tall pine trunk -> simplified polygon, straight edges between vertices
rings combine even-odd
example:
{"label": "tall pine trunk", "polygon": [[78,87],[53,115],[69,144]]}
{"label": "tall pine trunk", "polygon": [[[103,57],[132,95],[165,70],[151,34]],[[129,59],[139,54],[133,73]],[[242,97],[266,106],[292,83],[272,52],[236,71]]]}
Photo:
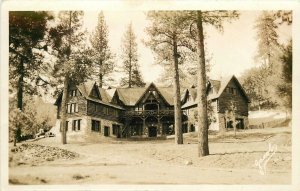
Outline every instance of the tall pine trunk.
{"label": "tall pine trunk", "polygon": [[69,76],[67,75],[64,80],[64,84],[62,100],[61,105],[61,121],[62,137],[62,144],[67,144],[66,129],[66,115],[67,111],[66,113],[67,108],[66,107],[68,92]]}
{"label": "tall pine trunk", "polygon": [[102,67],[103,69],[102,63],[103,65],[103,61],[101,59],[100,62],[100,66],[99,70],[100,68],[99,77],[99,87],[102,88],[103,84],[103,71]]}
{"label": "tall pine trunk", "polygon": [[131,55],[129,58],[129,76],[128,83],[128,87],[131,88],[132,84],[131,85],[132,79],[132,68],[131,59]]}
{"label": "tall pine trunk", "polygon": [[174,36],[173,43],[173,53],[174,63],[173,61],[174,67],[174,97],[175,95],[174,104],[174,114],[175,122],[174,120],[175,138],[175,143],[179,144],[183,144],[182,125],[181,105],[180,87],[179,79],[178,64],[178,59],[177,42],[175,37]]}
{"label": "tall pine trunk", "polygon": [[206,85],[206,76],[205,63],[204,42],[203,28],[202,19],[202,13],[201,11],[197,11],[197,25],[198,37],[197,41],[199,54],[198,70],[197,89],[197,96],[198,94],[197,100],[198,108],[197,106],[198,114],[198,156],[200,157],[204,156],[209,155],[208,138],[208,127],[207,106]]}
{"label": "tall pine trunk", "polygon": [[23,59],[21,59],[19,68],[20,72],[20,75],[18,81],[18,85],[17,100],[18,104],[17,106],[22,112],[23,108],[23,88],[24,84],[23,86],[24,82],[24,66]]}
{"label": "tall pine trunk", "polygon": [[[18,84],[17,99],[17,106],[20,111],[23,111],[23,95],[24,79],[24,62],[22,58],[21,58],[19,67],[20,75],[18,80]],[[14,138],[14,146],[16,146],[17,141],[21,133],[21,127],[19,126],[17,126]]]}

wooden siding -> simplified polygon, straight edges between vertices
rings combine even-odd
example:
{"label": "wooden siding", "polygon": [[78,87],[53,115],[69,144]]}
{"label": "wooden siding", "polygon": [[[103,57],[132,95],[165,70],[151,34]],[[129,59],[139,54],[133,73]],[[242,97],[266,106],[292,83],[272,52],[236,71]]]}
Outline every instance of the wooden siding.
{"label": "wooden siding", "polygon": [[[157,103],[159,104],[159,108],[160,110],[173,109],[173,107],[168,105],[158,92],[157,88],[151,87],[149,89],[143,96],[139,102],[140,103],[137,103],[136,107],[131,107],[127,109],[132,110],[136,110],[136,108],[140,108],[138,109],[141,110],[143,109],[143,105],[151,103]],[[157,93],[149,93],[152,92],[154,91]]]}
{"label": "wooden siding", "polygon": [[115,108],[108,106],[95,102],[88,100],[87,101],[87,115],[89,116],[96,117],[108,120],[117,121],[119,121],[119,118],[121,114],[121,110],[119,110]]}
{"label": "wooden siding", "polygon": [[248,116],[248,103],[246,97],[243,95],[241,90],[234,81],[235,80],[231,80],[228,84],[227,87],[234,88],[237,90],[235,94],[229,92],[225,89],[218,99],[218,111],[221,113],[225,113],[225,111],[229,109],[232,102],[234,103],[237,109],[237,111],[236,111],[238,115],[247,116]]}
{"label": "wooden siding", "polygon": [[[67,105],[68,104],[74,103],[78,105],[78,112],[71,113],[67,113],[66,117],[75,117],[85,115],[87,114],[87,102],[85,98],[81,95],[73,96],[75,97],[70,96],[70,93],[68,93],[67,101]],[[61,101],[58,105],[57,110],[57,118],[60,119],[61,105]],[[70,89],[70,91],[74,90],[75,89]]]}

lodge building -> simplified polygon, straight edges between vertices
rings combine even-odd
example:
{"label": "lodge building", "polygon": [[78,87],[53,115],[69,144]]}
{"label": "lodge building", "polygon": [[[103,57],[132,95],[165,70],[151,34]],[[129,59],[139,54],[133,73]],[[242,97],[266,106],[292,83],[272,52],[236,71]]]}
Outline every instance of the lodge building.
{"label": "lodge building", "polygon": [[[68,139],[79,141],[91,140],[100,136],[125,137],[164,137],[168,135],[174,134],[174,119],[173,88],[165,87],[157,87],[153,82],[145,87],[129,88],[113,88],[105,89],[101,88],[94,82],[87,82],[76,86],[69,85],[69,92],[67,98],[67,119],[66,123]],[[223,127],[230,128],[230,121],[226,120],[224,114],[229,102],[234,101],[238,108],[237,117],[239,121],[240,119],[238,128],[246,128],[248,125],[248,104],[250,101],[236,77],[232,77],[222,81],[216,81],[210,80],[208,84],[208,99],[213,106],[212,120],[210,122],[210,129],[214,130],[218,130]],[[197,130],[197,126],[195,122],[195,116],[197,95],[195,86],[182,91],[182,122],[183,120],[182,130],[184,133]],[[57,120],[55,128],[52,129],[59,136],[61,130],[60,119],[62,94],[61,93],[55,102],[57,109]]]}

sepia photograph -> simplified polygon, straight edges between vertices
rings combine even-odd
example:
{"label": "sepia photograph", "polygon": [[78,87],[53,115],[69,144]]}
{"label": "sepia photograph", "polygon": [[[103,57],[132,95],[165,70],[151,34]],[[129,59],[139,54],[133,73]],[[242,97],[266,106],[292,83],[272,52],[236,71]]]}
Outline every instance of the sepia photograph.
{"label": "sepia photograph", "polygon": [[21,10],[7,9],[7,41],[6,45],[7,53],[2,50],[1,55],[6,54],[7,76],[7,123],[0,123],[6,127],[5,135],[1,133],[1,152],[7,148],[7,186],[18,190],[18,186],[43,186],[98,185],[115,185],[122,191],[122,185],[138,185],[147,190],[147,185],[289,185],[293,184],[292,167],[293,146],[292,135],[293,105],[292,100],[293,74],[293,9],[204,9],[192,6],[188,9],[107,9],[99,7],[91,9],[83,8],[35,9]]}

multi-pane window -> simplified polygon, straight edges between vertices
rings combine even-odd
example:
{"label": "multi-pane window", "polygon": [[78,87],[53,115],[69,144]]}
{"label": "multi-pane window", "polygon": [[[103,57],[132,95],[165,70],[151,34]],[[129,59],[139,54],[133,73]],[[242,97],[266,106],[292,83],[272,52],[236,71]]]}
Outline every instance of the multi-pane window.
{"label": "multi-pane window", "polygon": [[237,90],[236,89],[231,87],[227,87],[226,89],[226,93],[227,92],[231,94],[236,95],[237,94]]}
{"label": "multi-pane window", "polygon": [[102,111],[101,110],[101,106],[98,104],[96,104],[96,112]]}
{"label": "multi-pane window", "polygon": [[92,131],[101,132],[100,121],[94,120],[92,120],[92,124],[91,129]]}
{"label": "multi-pane window", "polygon": [[74,131],[80,131],[80,129],[81,119],[77,119],[79,120],[73,120],[72,129]]}
{"label": "multi-pane window", "polygon": [[72,104],[67,104],[67,113],[73,113],[78,112],[78,104],[74,103],[70,103]]}
{"label": "multi-pane window", "polygon": [[79,89],[77,89],[69,91],[69,96],[71,97],[75,97],[81,95],[81,93],[77,90]]}

